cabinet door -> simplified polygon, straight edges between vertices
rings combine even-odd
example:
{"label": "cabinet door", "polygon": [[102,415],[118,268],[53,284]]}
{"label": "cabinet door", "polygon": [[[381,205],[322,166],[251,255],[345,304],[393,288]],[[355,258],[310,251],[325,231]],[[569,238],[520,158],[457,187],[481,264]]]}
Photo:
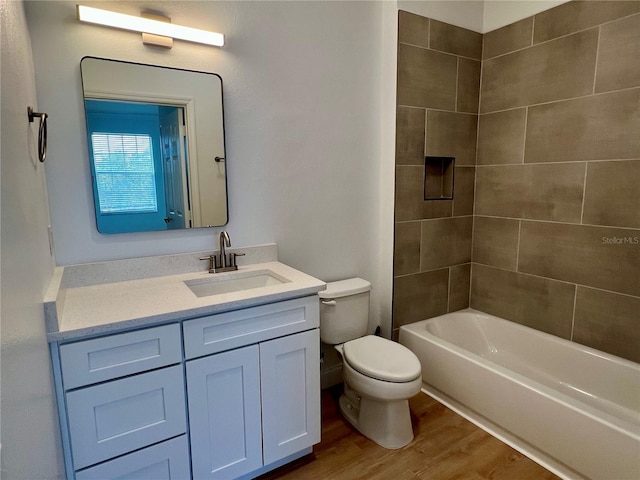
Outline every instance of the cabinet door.
{"label": "cabinet door", "polygon": [[254,345],[187,362],[187,383],[193,476],[197,479],[225,479],[237,477],[262,467],[259,356],[259,347]]}
{"label": "cabinet door", "polygon": [[263,448],[264,464],[266,465],[318,443],[320,439],[320,404],[319,329],[309,331],[265,342],[260,344],[260,353],[263,419]]}
{"label": "cabinet door", "polygon": [[190,480],[190,471],[187,440],[185,435],[152,446],[81,471],[76,473],[76,480]]}

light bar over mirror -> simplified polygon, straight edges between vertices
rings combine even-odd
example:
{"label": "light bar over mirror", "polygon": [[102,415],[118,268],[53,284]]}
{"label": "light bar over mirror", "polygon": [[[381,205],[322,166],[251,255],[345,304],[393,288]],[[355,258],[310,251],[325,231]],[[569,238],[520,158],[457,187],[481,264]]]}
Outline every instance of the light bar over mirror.
{"label": "light bar over mirror", "polygon": [[212,32],[141,17],[118,13],[81,5],[77,5],[77,16],[80,21],[121,29],[173,38],[192,42],[221,47],[224,46],[224,35],[220,33]]}

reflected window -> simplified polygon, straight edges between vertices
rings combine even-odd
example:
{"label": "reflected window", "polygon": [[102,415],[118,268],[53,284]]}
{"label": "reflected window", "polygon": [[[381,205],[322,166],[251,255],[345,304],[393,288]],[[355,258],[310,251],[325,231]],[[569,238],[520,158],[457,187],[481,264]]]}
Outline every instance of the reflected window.
{"label": "reflected window", "polygon": [[99,208],[101,214],[138,213],[158,212],[158,205],[156,187],[154,162],[151,136],[120,133],[92,133],[91,138],[92,153],[95,164],[96,186],[98,190]]}

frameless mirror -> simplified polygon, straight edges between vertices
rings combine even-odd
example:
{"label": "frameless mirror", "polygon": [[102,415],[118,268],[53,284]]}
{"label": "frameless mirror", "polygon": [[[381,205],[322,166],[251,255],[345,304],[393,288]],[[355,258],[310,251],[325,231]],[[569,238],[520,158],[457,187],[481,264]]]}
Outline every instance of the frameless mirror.
{"label": "frameless mirror", "polygon": [[98,231],[104,234],[221,226],[228,222],[227,190],[225,158],[222,80],[217,74],[185,70],[90,57],[81,60],[81,69],[95,210]]}

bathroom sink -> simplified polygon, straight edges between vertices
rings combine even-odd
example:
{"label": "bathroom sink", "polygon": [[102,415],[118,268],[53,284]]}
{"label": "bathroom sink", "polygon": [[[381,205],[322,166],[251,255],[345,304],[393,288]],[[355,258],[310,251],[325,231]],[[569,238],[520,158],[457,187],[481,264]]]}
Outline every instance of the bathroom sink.
{"label": "bathroom sink", "polygon": [[184,281],[185,285],[198,297],[204,297],[228,293],[248,290],[277,285],[290,282],[291,281],[269,270],[259,270],[248,272],[239,272],[218,277],[213,276],[205,278]]}

